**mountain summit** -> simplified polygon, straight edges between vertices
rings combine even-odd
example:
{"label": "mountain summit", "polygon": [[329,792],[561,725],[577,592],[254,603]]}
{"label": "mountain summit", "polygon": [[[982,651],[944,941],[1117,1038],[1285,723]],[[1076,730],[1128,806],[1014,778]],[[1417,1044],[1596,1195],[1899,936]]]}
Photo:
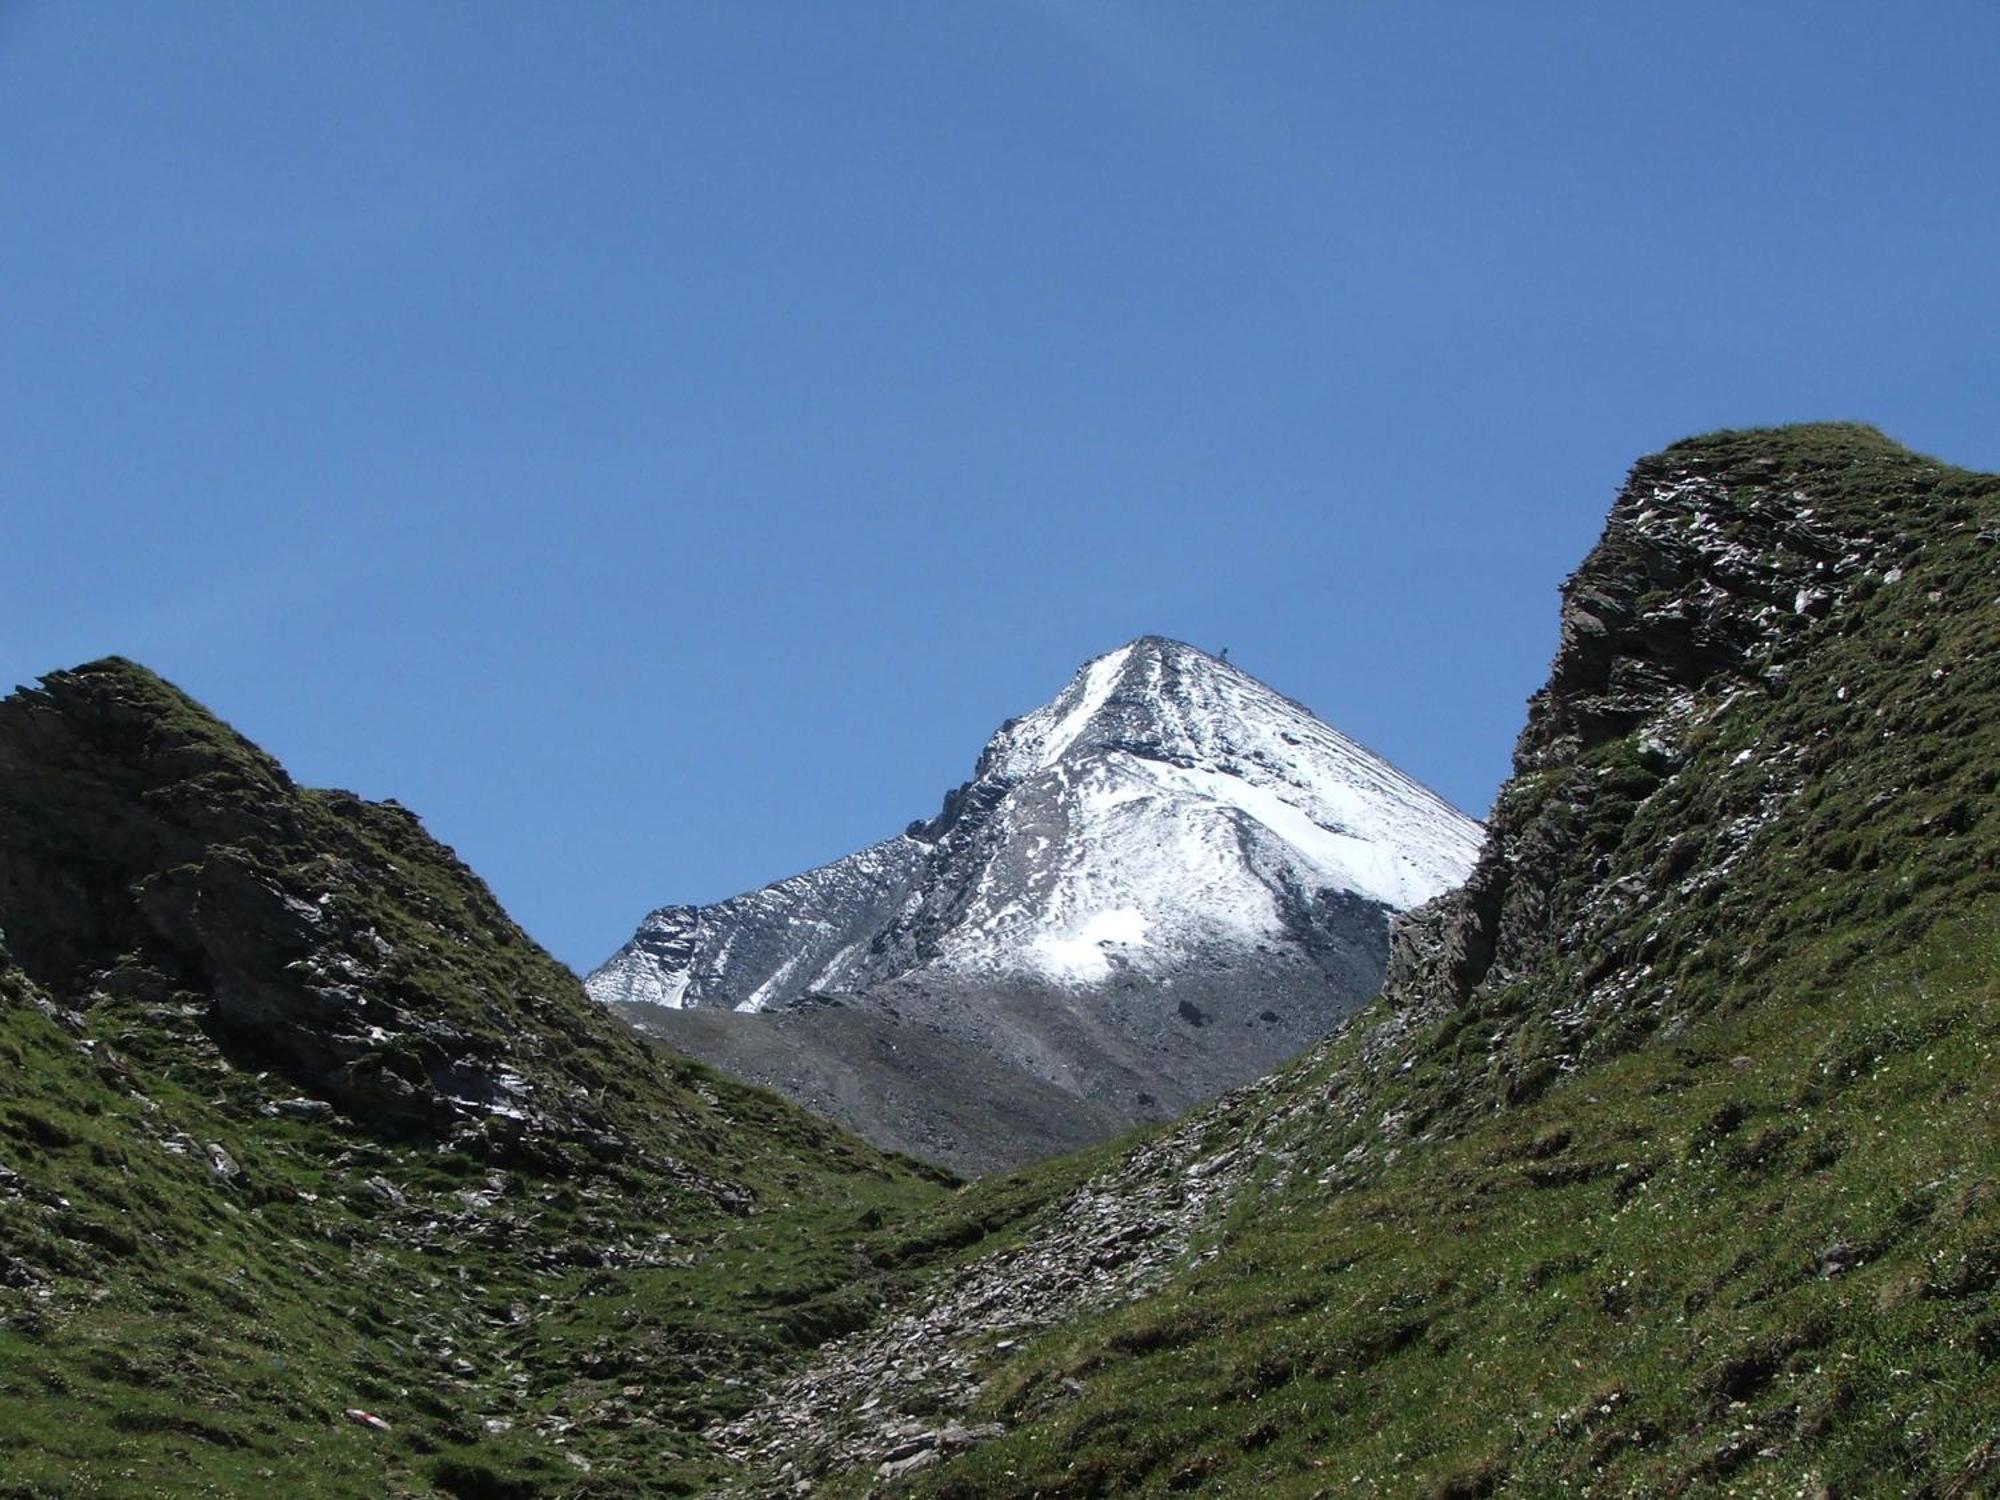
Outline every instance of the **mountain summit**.
{"label": "mountain summit", "polygon": [[[715,905],[662,907],[587,982],[592,995],[684,1048],[846,1119],[885,1143],[978,1166],[1011,1161],[1165,1114],[1265,1069],[1319,1036],[1378,988],[1390,916],[1457,886],[1477,855],[1481,828],[1420,785],[1229,662],[1179,642],[1148,635],[1085,664],[1052,703],[1003,725],[937,816],[843,860]],[[1017,1121],[967,1138],[984,1098]]]}

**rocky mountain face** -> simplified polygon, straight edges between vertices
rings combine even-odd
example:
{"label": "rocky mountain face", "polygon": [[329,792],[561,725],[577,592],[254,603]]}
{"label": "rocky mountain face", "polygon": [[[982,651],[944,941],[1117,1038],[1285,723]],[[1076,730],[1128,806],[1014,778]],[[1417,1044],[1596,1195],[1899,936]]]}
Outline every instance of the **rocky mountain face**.
{"label": "rocky mountain face", "polygon": [[978,1170],[1050,1153],[1180,1109],[1272,1067],[1327,1031],[1380,986],[1390,916],[1458,884],[1472,864],[1479,826],[1359,746],[1230,664],[1183,644],[1149,636],[1088,663],[1052,703],[1002,727],[937,817],[834,864],[710,907],[664,907],[587,982],[593,996],[677,1047],[777,1089],[887,1144]]}
{"label": "rocky mountain face", "polygon": [[1564,589],[1561,642],[1470,882],[1398,921],[1385,996],[1296,1065],[1205,1107],[1133,1150],[972,1189],[918,1243],[1001,1209],[994,1243],[773,1389],[757,1412],[714,1433],[779,1489],[1009,1497],[1123,1494],[1978,1493],[2000,1480],[1994,1298],[2000,1291],[2000,1132],[1991,1083],[2000,1035],[1993,929],[2000,920],[2000,478],[1952,470],[1851,425],[1715,434],[1637,464],[1594,551]]}
{"label": "rocky mountain face", "polygon": [[[1752,848],[1769,846],[1773,824],[1851,793],[1864,800],[1843,822],[1961,776],[1963,798],[1917,824],[1943,837],[1919,848],[1941,866],[1991,778],[1965,765],[1964,746],[1942,737],[1913,750],[1946,717],[1941,703],[1977,663],[1934,663],[1918,692],[1941,705],[1923,721],[1899,727],[1883,701],[1861,708],[1862,685],[1933,654],[1950,611],[1942,589],[1903,589],[1915,562],[1933,571],[1955,550],[2000,539],[1971,505],[1939,499],[1970,480],[1857,427],[1825,426],[1692,440],[1639,463],[1612,509],[1602,539],[1563,588],[1559,643],[1549,683],[1534,696],[1479,862],[1464,885],[1400,925],[1389,987],[1420,1017],[1446,1013],[1533,976],[1544,997],[1562,990],[1564,1025],[1584,1036],[1615,1015],[1620,1029],[1664,1024],[1700,973],[1761,970],[1779,946],[1749,943],[1730,953],[1720,931],[1784,936],[1769,906],[1774,889],[1847,872],[1853,852],[1783,870],[1775,861],[1754,881],[1731,878]],[[1688,775],[1691,760],[1722,742],[1734,747],[1727,765]],[[1852,658],[1870,630],[1881,632],[1875,660]],[[1971,589],[1949,605],[1974,612],[1988,604]],[[1962,880],[1933,867],[1924,883],[1950,889]],[[1792,834],[1802,848],[1824,838],[1824,827]],[[1925,620],[1883,625],[1902,606]],[[1642,979],[1651,1015],[1631,1009]]]}

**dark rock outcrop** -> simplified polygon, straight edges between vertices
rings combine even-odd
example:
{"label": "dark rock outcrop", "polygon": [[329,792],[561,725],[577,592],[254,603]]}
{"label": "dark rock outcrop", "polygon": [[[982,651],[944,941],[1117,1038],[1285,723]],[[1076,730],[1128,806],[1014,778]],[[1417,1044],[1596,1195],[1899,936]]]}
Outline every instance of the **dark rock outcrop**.
{"label": "dark rock outcrop", "polygon": [[[1833,614],[1900,579],[1899,563],[1918,543],[1885,509],[1881,496],[1928,492],[1943,468],[1861,426],[1831,424],[1690,439],[1638,463],[1614,503],[1602,538],[1563,587],[1559,644],[1548,683],[1533,695],[1514,756],[1514,775],[1495,805],[1478,863],[1464,886],[1405,916],[1395,932],[1385,989],[1418,1018],[1440,1014],[1532,972],[1543,987],[1565,975],[1580,1005],[1634,955],[1605,945],[1605,909],[1671,899],[1677,878],[1695,863],[1691,844],[1664,856],[1656,876],[1622,871],[1620,889],[1610,889],[1609,865],[1594,853],[1648,795],[1679,769],[1687,739],[1739,702],[1765,702],[1786,691],[1790,663]],[[1783,788],[1741,787],[1712,833],[1740,849],[1770,818]],[[1728,849],[1704,849],[1701,864],[1724,865]]]}
{"label": "dark rock outcrop", "polygon": [[632,1153],[634,1131],[655,1129],[635,1103],[663,1061],[585,999],[575,978],[524,937],[477,878],[400,806],[298,787],[274,760],[152,673],[118,658],[51,675],[0,703],[0,920],[22,971],[63,1005],[86,1011],[104,999],[136,997],[161,1014],[184,1014],[239,1065],[278,1071],[297,1092],[327,1103],[383,1137],[439,1137],[492,1159],[551,1167]]}

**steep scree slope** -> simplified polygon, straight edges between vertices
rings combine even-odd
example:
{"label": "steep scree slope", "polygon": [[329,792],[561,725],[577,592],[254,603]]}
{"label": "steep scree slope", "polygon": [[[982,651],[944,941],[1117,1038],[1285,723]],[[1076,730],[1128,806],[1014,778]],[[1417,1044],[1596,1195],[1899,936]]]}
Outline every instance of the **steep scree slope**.
{"label": "steep scree slope", "polygon": [[820,1492],[951,1496],[1660,1494],[1971,1496],[2000,1484],[2000,815],[2000,479],[1938,465],[1856,425],[1713,434],[1637,464],[1597,547],[1564,589],[1562,641],[1548,687],[1537,696],[1472,882],[1400,924],[1386,995],[1314,1054],[1132,1151],[980,1184],[905,1228],[912,1254],[949,1256],[948,1269],[880,1325],[835,1344],[715,1440],[758,1464],[774,1492],[814,1475]]}
{"label": "steep scree slope", "polygon": [[1052,703],[1002,727],[936,819],[835,864],[708,908],[666,907],[588,981],[592,994],[676,1045],[830,1114],[878,1141],[978,1170],[1107,1136],[1135,1120],[1161,1119],[1294,1055],[1380,986],[1389,916],[1461,881],[1477,849],[1478,827],[1399,772],[1230,664],[1184,644],[1148,636],[1086,664]]}

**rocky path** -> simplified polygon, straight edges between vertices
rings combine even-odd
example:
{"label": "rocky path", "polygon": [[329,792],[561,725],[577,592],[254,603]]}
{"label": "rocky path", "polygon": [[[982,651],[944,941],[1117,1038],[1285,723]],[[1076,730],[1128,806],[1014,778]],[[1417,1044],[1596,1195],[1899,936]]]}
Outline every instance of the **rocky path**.
{"label": "rocky path", "polygon": [[747,1493],[808,1495],[830,1473],[872,1469],[887,1481],[938,1462],[947,1454],[1001,1434],[1000,1424],[967,1424],[966,1418],[982,1391],[981,1367],[1047,1327],[1138,1297],[1160,1282],[1171,1268],[1197,1262],[1196,1235],[1229,1201],[1247,1174],[1251,1154],[1238,1150],[1203,1155],[1211,1125],[1205,1110],[1173,1132],[1141,1146],[1051,1208],[1025,1243],[943,1273],[885,1321],[821,1348],[810,1365],[773,1390],[754,1410],[707,1434],[720,1452],[750,1469]]}

